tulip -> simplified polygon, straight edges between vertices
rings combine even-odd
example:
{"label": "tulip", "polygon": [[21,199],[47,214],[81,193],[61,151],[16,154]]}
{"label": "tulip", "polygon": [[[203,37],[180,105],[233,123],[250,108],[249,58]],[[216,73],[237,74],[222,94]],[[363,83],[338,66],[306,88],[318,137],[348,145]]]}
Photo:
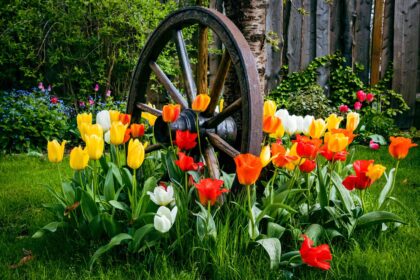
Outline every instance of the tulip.
{"label": "tulip", "polygon": [[144,160],[145,156],[145,150],[143,144],[137,139],[131,139],[128,145],[127,160],[127,165],[134,170],[139,168],[142,164]]}
{"label": "tulip", "polygon": [[303,133],[304,129],[304,118],[301,116],[295,116],[296,126],[296,132],[294,133],[298,134]]}
{"label": "tulip", "polygon": [[130,139],[131,135],[131,129],[128,128],[128,130],[127,128],[124,135],[123,144],[127,143]]}
{"label": "tulip", "polygon": [[54,141],[48,141],[47,148],[48,154],[48,158],[50,162],[57,163],[61,162],[63,159],[64,152],[66,141],[63,141],[60,146],[57,140],[52,140]]}
{"label": "tulip", "polygon": [[295,159],[292,161],[287,163],[284,167],[289,170],[293,170],[294,169],[296,165],[298,165],[301,160],[301,157],[298,155],[297,150],[297,143],[294,143],[291,148],[286,151],[286,155],[287,157]]}
{"label": "tulip", "polygon": [[371,102],[374,100],[374,94],[370,93],[369,92],[366,96],[366,101],[370,103]]}
{"label": "tulip", "polygon": [[360,115],[357,113],[351,112],[347,114],[346,125],[346,129],[353,132],[355,130],[356,130],[358,125],[360,121]]}
{"label": "tulip", "polygon": [[272,160],[274,165],[278,167],[283,167],[292,162],[298,159],[298,157],[296,156],[290,156],[286,154],[287,152],[283,145],[282,145],[278,143],[274,143],[271,145],[272,155],[273,155]]}
{"label": "tulip", "polygon": [[355,188],[360,190],[364,190],[372,184],[372,180],[365,174],[368,172],[369,166],[373,165],[374,160],[358,160],[353,163],[353,167],[355,171],[356,175],[350,175],[345,178],[342,183],[348,190],[352,190]]}
{"label": "tulip", "polygon": [[276,112],[275,116],[279,118],[280,119],[286,133],[290,135],[296,134],[295,133],[297,129],[296,118],[296,116],[290,116],[287,110],[283,109],[281,109]]}
{"label": "tulip", "polygon": [[326,120],[327,124],[327,128],[329,132],[330,131],[333,129],[338,129],[341,121],[343,120],[343,117],[339,117],[335,114],[331,114]]}
{"label": "tulip", "polygon": [[109,113],[111,124],[114,122],[120,121],[119,120],[120,112],[115,110],[109,110]]}
{"label": "tulip", "polygon": [[[343,129],[332,129],[332,134],[339,133],[344,134],[347,138],[348,136],[348,145],[350,145],[353,141],[355,136],[356,136],[351,130]],[[327,141],[326,142],[324,137],[324,143],[328,142]]]}
{"label": "tulip", "polygon": [[70,167],[74,170],[82,170],[86,168],[88,164],[89,159],[89,155],[86,149],[82,149],[80,146],[78,147],[73,148],[70,154]]}
{"label": "tulip", "polygon": [[204,112],[207,108],[209,104],[211,99],[209,95],[205,94],[198,94],[193,101],[192,106],[192,110],[196,111],[197,112]]}
{"label": "tulip", "polygon": [[254,184],[257,180],[261,172],[263,166],[262,165],[260,158],[249,153],[245,154],[241,154],[235,157],[234,159],[236,166],[236,171],[238,178],[240,184],[245,185],[249,185]]}
{"label": "tulip", "polygon": [[110,97],[112,92],[112,91],[108,89],[106,92],[106,97]]}
{"label": "tulip", "polygon": [[339,111],[342,113],[347,113],[349,109],[347,105],[342,104],[342,105],[339,106]]}
{"label": "tulip", "polygon": [[94,87],[94,91],[97,92],[99,91],[99,85],[96,83]]}
{"label": "tulip", "polygon": [[276,103],[274,101],[270,100],[266,100],[264,103],[263,111],[263,115],[264,117],[269,116],[274,116],[275,112],[276,114],[277,107]]}
{"label": "tulip", "polygon": [[285,131],[284,130],[283,124],[281,123],[280,125],[274,133],[269,134],[269,137],[272,138],[277,139],[281,139],[283,136]]}
{"label": "tulip", "polygon": [[156,204],[162,206],[166,206],[175,202],[174,193],[173,187],[171,185],[166,188],[162,186],[159,186],[155,187],[153,193],[149,191],[147,193],[150,197],[151,200]]}
{"label": "tulip", "polygon": [[86,135],[85,139],[86,141],[86,149],[88,153],[90,159],[95,160],[97,160],[101,158],[103,154],[104,146],[104,141],[103,137],[98,137],[97,135],[91,134],[93,135]]}
{"label": "tulip", "polygon": [[171,210],[164,206],[160,206],[154,218],[154,228],[158,231],[162,233],[165,233],[169,231],[173,225],[175,221],[177,213],[177,209],[178,210],[176,206]]}
{"label": "tulip", "polygon": [[106,110],[103,110],[99,112],[98,113],[96,116],[96,123],[100,125],[102,128],[104,132],[106,132],[110,129],[111,125],[110,113]]}
{"label": "tulip", "polygon": [[122,124],[126,125],[130,124],[131,120],[131,115],[127,114],[120,113],[119,115],[119,119],[122,123]]}
{"label": "tulip", "polygon": [[60,100],[56,97],[52,97],[51,96],[50,101],[52,104],[57,104],[59,101]]}
{"label": "tulip", "polygon": [[329,151],[333,152],[334,153],[340,152],[344,150],[345,150],[348,145],[350,139],[343,134],[341,133],[334,133],[329,137],[327,145]]}
{"label": "tulip", "polygon": [[269,133],[274,133],[278,130],[281,125],[281,122],[279,118],[274,116],[265,116],[263,122],[263,131],[266,133],[271,134]]}
{"label": "tulip", "polygon": [[307,173],[309,173],[313,171],[316,167],[316,162],[313,160],[308,159],[304,159],[303,163],[300,164],[299,168],[302,172]]}
{"label": "tulip", "polygon": [[314,117],[309,115],[306,115],[303,120],[303,127],[302,132],[303,134],[308,136],[309,134],[309,130],[310,126],[314,119]]}
{"label": "tulip", "polygon": [[198,183],[194,184],[198,192],[199,196],[200,203],[205,206],[207,206],[209,202],[211,206],[213,206],[218,198],[218,197],[224,193],[228,192],[228,190],[226,189],[221,189],[224,183],[224,181],[216,179],[203,179]]}
{"label": "tulip", "polygon": [[141,114],[141,118],[142,118],[148,121],[148,122],[150,126],[154,126],[155,122],[157,118],[157,117],[147,112],[142,112]]}
{"label": "tulip", "polygon": [[127,127],[127,125],[124,125],[120,122],[113,122],[110,129],[110,140],[111,144],[115,145],[119,145],[123,143],[124,142],[125,134]]}
{"label": "tulip", "polygon": [[347,156],[348,152],[344,150],[339,152],[334,153],[328,149],[328,145],[327,144],[323,144],[325,145],[321,147],[319,151],[319,154],[329,161],[345,161]]}
{"label": "tulip", "polygon": [[378,150],[380,147],[381,146],[377,143],[373,141],[375,140],[370,140],[369,145],[370,149],[374,150]]}
{"label": "tulip", "polygon": [[413,143],[412,143],[411,139],[402,137],[394,137],[390,136],[391,143],[389,146],[389,152],[391,156],[398,160],[403,159],[407,156],[410,148],[417,146],[417,144]]}
{"label": "tulip", "polygon": [[330,262],[328,262],[332,260],[332,256],[329,247],[326,243],[316,247],[313,247],[313,242],[310,238],[305,235],[303,235],[304,240],[301,247],[299,251],[303,262],[310,266],[320,268],[324,270],[330,270]]}
{"label": "tulip", "polygon": [[92,114],[90,113],[82,113],[77,115],[77,126],[80,132],[82,124],[84,123],[88,124],[92,124]]}
{"label": "tulip", "polygon": [[322,119],[317,119],[312,122],[309,128],[309,136],[310,134],[311,138],[318,139],[322,137],[324,133],[326,128],[326,124],[324,120]]}
{"label": "tulip", "polygon": [[42,82],[39,82],[38,87],[38,89],[42,90],[40,91],[45,91],[45,90],[44,86]]}
{"label": "tulip", "polygon": [[98,124],[84,124],[82,125],[85,138],[87,136],[95,135],[101,138],[103,138],[103,128]]}
{"label": "tulip", "polygon": [[367,96],[366,97],[366,93],[362,90],[358,90],[360,91],[357,91],[356,96],[359,102],[361,102],[365,101]]}
{"label": "tulip", "polygon": [[145,128],[144,124],[131,124],[130,128],[131,136],[134,138],[138,138],[143,136],[145,132]]}
{"label": "tulip", "polygon": [[370,164],[368,168],[366,174],[366,176],[370,178],[372,183],[381,177],[386,169],[387,168],[382,165],[378,164]]}
{"label": "tulip", "polygon": [[356,110],[360,110],[362,107],[362,103],[358,101],[354,103],[354,109]]}
{"label": "tulip", "polygon": [[303,136],[297,135],[297,139],[294,142],[298,143],[296,149],[297,153],[300,157],[313,159],[316,157],[318,150],[322,143],[322,141],[318,139],[310,139],[305,136]]}
{"label": "tulip", "polygon": [[189,150],[194,148],[197,144],[196,140],[197,136],[197,133],[192,133],[188,130],[184,131],[178,130],[176,132],[176,136],[175,143],[178,147],[179,149],[184,150]]}
{"label": "tulip", "polygon": [[162,115],[163,121],[168,123],[169,122],[175,122],[179,116],[181,108],[179,104],[169,104],[163,106]]}
{"label": "tulip", "polygon": [[110,141],[110,130],[108,130],[104,135],[104,139],[107,144],[108,144],[112,143]]}
{"label": "tulip", "polygon": [[184,153],[182,152],[178,152],[178,156],[179,160],[176,160],[175,163],[183,172],[192,171],[198,170],[198,168],[202,165],[201,161],[200,163],[195,163],[193,158],[188,156]]}
{"label": "tulip", "polygon": [[270,147],[268,144],[261,149],[260,158],[261,162],[263,167],[267,166],[270,163],[271,159],[271,154]]}

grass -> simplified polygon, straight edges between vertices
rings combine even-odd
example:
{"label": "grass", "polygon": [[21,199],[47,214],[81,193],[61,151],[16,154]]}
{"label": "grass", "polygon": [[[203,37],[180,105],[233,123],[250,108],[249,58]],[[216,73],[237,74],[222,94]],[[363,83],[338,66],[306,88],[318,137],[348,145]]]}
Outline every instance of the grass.
{"label": "grass", "polygon": [[[35,231],[51,220],[51,215],[42,208],[42,204],[51,201],[51,197],[44,185],[59,185],[59,179],[56,165],[51,164],[43,157],[33,157],[25,155],[0,157],[0,279],[159,279],[199,279],[203,278],[236,279],[281,279],[285,276],[279,269],[269,270],[268,259],[262,249],[254,249],[247,252],[238,251],[237,239],[229,240],[226,236],[236,236],[232,230],[240,231],[245,229],[227,224],[218,226],[223,233],[219,235],[223,240],[212,250],[197,246],[192,255],[178,258],[161,253],[149,254],[147,259],[140,259],[140,256],[126,255],[121,251],[116,250],[102,258],[101,263],[89,271],[88,266],[89,258],[100,244],[90,243],[74,236],[68,236],[60,232],[35,240],[30,237]],[[411,212],[407,213],[396,205],[391,205],[392,210],[402,216],[409,224],[394,230],[381,233],[374,231],[359,231],[351,242],[334,244],[332,269],[326,272],[304,266],[297,268],[294,272],[295,279],[416,279],[420,273],[418,262],[420,255],[418,227],[414,226],[420,215],[418,200],[420,181],[420,148],[411,150],[409,155],[400,165],[395,194]],[[372,158],[390,168],[395,163],[384,148],[375,153],[364,147],[357,147],[355,158],[368,159]],[[9,269],[10,265],[18,262],[23,256],[22,249],[31,250],[35,258],[18,269]],[[374,185],[367,196],[367,207],[373,207],[368,202],[377,197],[384,180]],[[68,167],[68,158],[67,161],[60,165],[62,176],[68,179],[72,173]],[[215,270],[210,275],[204,271]]]}

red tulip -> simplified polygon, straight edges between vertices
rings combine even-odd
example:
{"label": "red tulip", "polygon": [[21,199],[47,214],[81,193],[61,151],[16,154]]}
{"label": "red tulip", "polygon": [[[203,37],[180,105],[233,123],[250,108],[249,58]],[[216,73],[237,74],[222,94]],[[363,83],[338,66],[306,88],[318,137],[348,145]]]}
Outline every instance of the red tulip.
{"label": "red tulip", "polygon": [[57,104],[59,100],[58,99],[57,97],[51,97],[50,102],[53,104]]}
{"label": "red tulip", "polygon": [[230,191],[226,189],[221,189],[221,188],[224,183],[222,180],[214,179],[202,179],[198,183],[194,183],[198,191],[200,203],[206,206],[210,201],[210,205],[214,205],[217,199],[221,194]]}
{"label": "red tulip", "polygon": [[343,151],[335,153],[335,154],[329,150],[328,149],[328,145],[326,144],[324,145],[323,145],[319,151],[319,154],[325,158],[329,161],[345,161],[348,153],[347,151]]}
{"label": "red tulip", "polygon": [[356,175],[350,175],[345,178],[342,183],[349,190],[353,190],[354,188],[359,189],[365,189],[370,186],[373,182],[372,181],[366,174],[368,170],[369,166],[373,164],[374,160],[358,160],[353,163],[353,167],[355,171]]}
{"label": "red tulip", "polygon": [[144,124],[131,124],[130,128],[132,137],[134,138],[138,138],[143,136],[145,132],[145,128]]}
{"label": "red tulip", "polygon": [[372,140],[371,140],[369,144],[370,149],[374,150],[378,150],[380,147],[380,145]]}
{"label": "red tulip", "polygon": [[342,113],[347,113],[349,109],[348,106],[343,104],[344,105],[340,105],[339,107],[339,111]]}
{"label": "red tulip", "polygon": [[362,102],[366,100],[367,97],[365,92],[361,90],[359,90],[358,92],[357,90],[356,96],[358,100],[358,101]]}
{"label": "red tulip", "polygon": [[194,171],[198,170],[198,169],[202,163],[195,163],[193,158],[189,156],[182,152],[178,152],[178,156],[179,160],[176,160],[175,163],[181,170],[185,172],[188,171]]}
{"label": "red tulip", "polygon": [[366,96],[366,101],[370,103],[371,102],[374,100],[374,94],[370,93],[369,92]]}
{"label": "red tulip", "polygon": [[294,161],[298,160],[298,157],[293,155],[286,155],[286,150],[283,145],[282,145],[278,143],[273,143],[271,146],[271,151],[273,156],[273,160],[272,161],[275,166],[279,167],[283,167],[287,164]]}
{"label": "red tulip", "polygon": [[125,132],[123,142],[123,144],[127,143],[129,141],[131,132],[131,129],[126,129]]}
{"label": "red tulip", "polygon": [[184,131],[178,130],[176,132],[176,136],[175,143],[178,147],[179,149],[184,150],[189,150],[193,148],[197,145],[196,139],[197,137],[197,133],[192,133],[188,130]]}
{"label": "red tulip", "polygon": [[354,109],[356,110],[360,110],[362,107],[362,103],[358,101],[354,103]]}
{"label": "red tulip", "polygon": [[119,120],[125,125],[129,124],[131,120],[131,115],[127,114],[120,113],[119,116]]}
{"label": "red tulip", "polygon": [[316,162],[313,160],[305,159],[305,160],[299,167],[300,170],[305,173],[309,173],[313,171],[316,167]]}
{"label": "red tulip", "polygon": [[317,156],[318,150],[322,143],[321,140],[317,139],[309,139],[309,138],[305,136],[297,135],[297,140],[293,141],[298,143],[297,146],[297,154],[301,157],[306,158],[313,159]]}
{"label": "red tulip", "polygon": [[301,257],[303,262],[310,266],[320,268],[324,270],[330,270],[330,262],[328,262],[332,260],[332,256],[329,247],[326,243],[316,247],[313,247],[313,242],[310,238],[305,235],[303,235],[304,240],[300,249]]}

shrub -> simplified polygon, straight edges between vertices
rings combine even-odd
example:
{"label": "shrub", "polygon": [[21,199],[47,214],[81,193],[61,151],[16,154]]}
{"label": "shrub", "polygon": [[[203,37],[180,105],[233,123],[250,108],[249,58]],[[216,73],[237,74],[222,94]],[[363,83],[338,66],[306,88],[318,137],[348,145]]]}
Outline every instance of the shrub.
{"label": "shrub", "polygon": [[69,127],[68,122],[69,116],[73,114],[71,108],[65,106],[61,100],[55,99],[50,95],[48,91],[41,91],[37,90],[31,91],[18,90],[16,91],[4,92],[0,93],[1,97],[0,102],[0,150],[7,153],[16,152],[26,152],[30,150],[40,150],[45,148],[45,143],[49,140],[60,137],[66,134]]}

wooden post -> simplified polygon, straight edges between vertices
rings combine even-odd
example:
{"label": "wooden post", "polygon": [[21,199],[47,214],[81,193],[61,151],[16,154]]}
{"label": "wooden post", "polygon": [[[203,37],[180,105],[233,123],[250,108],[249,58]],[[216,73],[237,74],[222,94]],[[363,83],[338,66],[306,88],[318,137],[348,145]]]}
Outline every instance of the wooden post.
{"label": "wooden post", "polygon": [[380,75],[380,79],[382,79],[389,65],[393,58],[393,36],[394,14],[394,0],[385,0],[384,13],[383,24],[382,43],[381,58]]}
{"label": "wooden post", "polygon": [[379,80],[380,66],[381,59],[382,43],[383,26],[384,6],[384,0],[375,0],[374,13],[373,33],[372,40],[372,47],[371,70],[371,85],[377,84]]}
{"label": "wooden post", "polygon": [[[197,93],[200,94],[204,93],[208,93],[208,83],[207,79],[208,65],[208,28],[203,26],[199,26],[198,45],[198,63],[196,79],[197,87]],[[198,0],[196,5],[203,6],[203,0]]]}

